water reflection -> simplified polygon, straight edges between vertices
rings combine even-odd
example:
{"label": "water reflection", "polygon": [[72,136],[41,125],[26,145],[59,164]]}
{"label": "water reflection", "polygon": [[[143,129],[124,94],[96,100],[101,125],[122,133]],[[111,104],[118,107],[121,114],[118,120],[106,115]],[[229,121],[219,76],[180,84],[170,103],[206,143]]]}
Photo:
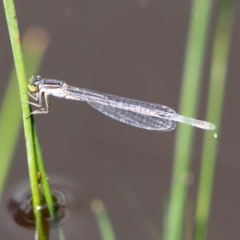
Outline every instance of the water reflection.
{"label": "water reflection", "polygon": [[[22,183],[16,187],[13,194],[10,198],[7,204],[8,209],[15,223],[23,227],[30,229],[35,229],[35,222],[33,210],[32,205],[32,196],[30,190],[29,183]],[[83,201],[76,197],[76,193],[71,186],[53,181],[55,182],[51,183],[53,196],[57,213],[58,218],[60,223],[61,224],[71,217],[74,211],[74,208],[77,207],[78,209],[84,206]],[[45,221],[52,227],[54,225],[46,204],[44,201],[41,207],[42,214]]]}

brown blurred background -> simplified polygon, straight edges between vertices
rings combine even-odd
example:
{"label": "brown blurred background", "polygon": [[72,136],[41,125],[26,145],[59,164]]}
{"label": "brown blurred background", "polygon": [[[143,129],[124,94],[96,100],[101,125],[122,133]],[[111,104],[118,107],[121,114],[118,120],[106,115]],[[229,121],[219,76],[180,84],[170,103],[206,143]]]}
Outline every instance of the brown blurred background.
{"label": "brown blurred background", "polygon": [[[135,99],[163,104],[178,110],[179,97],[191,1],[168,1],[146,0],[114,1],[103,0],[35,1],[16,1],[18,18],[21,34],[34,25],[45,29],[50,36],[50,43],[39,74],[45,77],[62,80],[71,85]],[[68,218],[63,226],[67,239],[100,239],[99,231],[90,208],[91,202],[95,199],[102,199],[110,217],[118,239],[155,239],[144,224],[142,218],[148,219],[161,233],[163,228],[164,206],[166,204],[170,188],[175,132],[155,132],[138,129],[118,122],[101,114],[84,103],[51,98],[51,112],[47,115],[37,115],[35,119],[50,179],[60,179],[73,187],[72,191],[77,200],[74,211]],[[239,239],[240,233],[240,203],[239,185],[240,179],[239,132],[240,72],[239,63],[240,19],[238,2],[233,32],[221,133],[211,221],[209,228],[209,240]],[[15,239],[33,239],[34,232],[15,225],[6,207],[10,197],[17,184],[28,179],[27,163],[24,139],[22,133],[19,142],[5,192],[6,196],[1,203],[0,214],[0,236],[2,240]],[[13,64],[12,53],[2,3],[0,9],[0,102],[5,90]],[[217,3],[215,3],[210,30],[209,53],[205,66],[198,119],[205,119],[212,38],[214,34],[217,12]],[[196,129],[196,143],[193,155],[194,159],[193,172],[194,180],[190,190],[189,210],[191,219],[194,209],[198,176],[202,146],[203,130]],[[137,199],[137,208],[133,207],[126,189]],[[144,211],[144,216],[139,215],[140,209]]]}

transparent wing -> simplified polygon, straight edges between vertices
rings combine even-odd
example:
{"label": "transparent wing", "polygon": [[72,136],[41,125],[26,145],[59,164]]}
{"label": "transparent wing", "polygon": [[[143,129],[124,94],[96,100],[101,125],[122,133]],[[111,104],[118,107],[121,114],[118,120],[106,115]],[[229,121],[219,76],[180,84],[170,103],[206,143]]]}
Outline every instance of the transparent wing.
{"label": "transparent wing", "polygon": [[[176,129],[176,122],[171,120],[166,117],[169,115],[176,114],[174,110],[170,108],[157,104],[148,103],[116,96],[108,95],[108,104],[106,104],[106,98],[104,104],[101,104],[101,102],[87,101],[89,105],[106,115],[114,119],[132,126],[145,129],[151,130],[166,131],[170,131]],[[152,110],[155,114],[159,111],[159,117],[150,115]]]}

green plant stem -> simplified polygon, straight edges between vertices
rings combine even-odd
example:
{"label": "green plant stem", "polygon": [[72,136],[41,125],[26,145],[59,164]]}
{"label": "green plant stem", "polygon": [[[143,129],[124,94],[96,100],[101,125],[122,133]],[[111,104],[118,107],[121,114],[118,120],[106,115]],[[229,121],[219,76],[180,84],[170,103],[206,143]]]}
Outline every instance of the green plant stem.
{"label": "green plant stem", "polygon": [[[206,44],[211,11],[212,0],[194,0],[193,3],[190,21],[190,25],[188,37],[184,67],[182,87],[181,92],[179,113],[186,116],[192,117],[196,116],[197,111],[202,73],[206,49]],[[188,180],[190,169],[191,157],[193,144],[194,128],[181,124],[180,123],[177,129],[175,150],[174,153],[174,163],[171,189],[169,203],[167,221],[167,230],[165,234],[165,240],[176,240],[182,238],[185,216],[185,209],[187,200],[188,184]]]}
{"label": "green plant stem", "polygon": [[[212,58],[212,64],[210,80],[211,80],[209,95],[209,101],[208,106],[207,119],[214,122],[217,126],[218,137],[219,139],[219,131],[221,127],[221,120],[223,105],[225,85],[226,83],[226,76],[228,64],[228,59],[231,37],[232,27],[234,19],[234,7],[235,1],[221,0],[219,8],[219,15],[214,43]],[[216,164],[218,143],[218,139],[216,139],[214,141],[212,132],[206,132],[204,138],[204,143],[199,187],[197,203],[195,240],[202,240],[206,239],[207,227],[209,221],[212,196]]]}
{"label": "green plant stem", "polygon": [[41,240],[46,239],[44,228],[42,221],[42,214],[39,210],[41,205],[41,201],[40,194],[38,186],[38,178],[37,174],[38,170],[35,158],[35,151],[33,141],[33,127],[31,119],[26,117],[30,115],[30,109],[28,103],[27,105],[28,99],[27,88],[25,71],[21,46],[20,36],[19,33],[17,19],[15,8],[13,0],[3,0],[8,28],[12,47],[15,65],[18,81],[21,101],[22,103],[23,123],[26,142],[27,153],[29,170],[30,181],[32,193],[33,201],[33,207],[35,216],[37,233],[38,239]]}
{"label": "green plant stem", "polygon": [[21,111],[20,104],[18,105],[20,101],[19,92],[17,85],[15,70],[11,77],[5,94],[3,103],[0,112],[0,151],[1,155],[0,168],[0,200],[2,195],[2,194],[10,166],[14,151],[12,150],[15,148],[20,131],[21,127],[22,114]]}
{"label": "green plant stem", "polygon": [[41,175],[41,185],[43,192],[44,197],[46,201],[47,205],[49,211],[54,224],[58,232],[58,236],[60,240],[65,240],[65,237],[63,232],[61,228],[59,223],[60,221],[56,207],[56,205],[53,199],[53,195],[51,189],[46,171],[44,163],[37,134],[36,129],[35,127],[34,129],[34,142],[35,146],[37,163],[39,171]]}
{"label": "green plant stem", "polygon": [[[1,155],[0,168],[0,200],[2,194],[10,166],[12,161],[15,148],[22,124],[22,114],[20,100],[20,96],[17,82],[17,78],[14,66],[9,80],[9,83],[4,96],[2,105],[0,111],[0,151]],[[46,49],[48,45],[49,39],[47,33],[43,29],[36,27],[32,27],[25,32],[23,36],[23,49],[24,61],[26,64],[27,75],[29,76],[34,73],[38,71],[40,65]]]}
{"label": "green plant stem", "polygon": [[113,229],[111,221],[106,210],[102,201],[98,199],[99,200],[94,200],[91,205],[93,212],[95,215],[100,232],[102,240],[115,240],[117,239]]}

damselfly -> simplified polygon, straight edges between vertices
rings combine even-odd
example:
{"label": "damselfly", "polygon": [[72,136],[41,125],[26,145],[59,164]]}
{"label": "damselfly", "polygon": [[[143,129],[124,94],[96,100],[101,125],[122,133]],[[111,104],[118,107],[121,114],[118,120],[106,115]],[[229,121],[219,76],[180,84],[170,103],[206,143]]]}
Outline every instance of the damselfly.
{"label": "damselfly", "polygon": [[[39,107],[39,109],[32,112],[31,114],[41,114],[49,112],[49,95],[52,95],[56,97],[74,100],[85,101],[91,106],[104,114],[121,122],[137,127],[150,130],[169,131],[176,129],[176,122],[180,122],[207,130],[213,130],[217,127],[213,124],[208,122],[186,117],[178,114],[172,109],[166,106],[126,98],[102,93],[82,88],[79,88],[67,85],[65,82],[57,80],[42,78],[38,75],[31,78],[28,85],[30,91],[29,95],[39,103],[28,102],[32,105]],[[43,101],[45,101],[45,106],[43,106]]]}

